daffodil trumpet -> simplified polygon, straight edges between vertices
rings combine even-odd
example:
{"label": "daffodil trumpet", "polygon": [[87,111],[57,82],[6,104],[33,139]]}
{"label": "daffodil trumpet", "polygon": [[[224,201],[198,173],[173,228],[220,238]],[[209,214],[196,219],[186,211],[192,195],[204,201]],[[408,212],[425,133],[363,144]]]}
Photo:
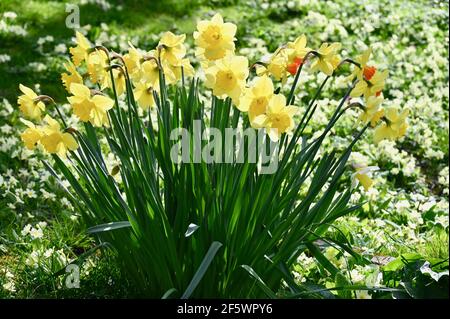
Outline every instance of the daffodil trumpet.
{"label": "daffodil trumpet", "polygon": [[98,45],[93,47],[89,49],[88,50],[88,55],[98,50],[103,51],[106,55],[108,59],[108,63],[111,59],[110,51],[105,47],[101,45]]}

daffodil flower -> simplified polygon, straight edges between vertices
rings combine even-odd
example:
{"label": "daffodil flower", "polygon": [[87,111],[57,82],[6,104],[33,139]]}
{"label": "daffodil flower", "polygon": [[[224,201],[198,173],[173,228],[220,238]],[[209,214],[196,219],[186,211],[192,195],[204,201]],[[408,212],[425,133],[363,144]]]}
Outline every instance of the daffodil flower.
{"label": "daffodil flower", "polygon": [[73,83],[77,83],[82,84],[83,82],[82,76],[78,73],[76,68],[75,65],[70,62],[64,64],[65,69],[69,73],[62,73],[61,76],[62,81],[66,89],[66,90],[70,92],[70,85]]}
{"label": "daffodil flower", "polygon": [[385,122],[380,125],[374,130],[374,142],[377,143],[384,139],[394,140],[404,136],[408,128],[408,124],[406,120],[409,110],[405,109],[400,113],[397,107],[391,107],[385,110],[385,114],[383,118]]}
{"label": "daffodil flower", "polygon": [[373,95],[378,96],[384,87],[386,79],[388,75],[388,69],[381,72],[374,67],[368,67],[366,66],[363,71],[363,79],[358,81],[353,89],[350,94],[351,97],[358,97],[362,95],[366,98]]}
{"label": "daffodil flower", "polygon": [[43,135],[43,131],[39,128],[37,127],[31,122],[24,119],[20,119],[22,123],[24,123],[27,127],[27,129],[20,135],[22,140],[27,148],[30,150],[34,149],[37,143],[39,142]]}
{"label": "daffodil flower", "polygon": [[[121,69],[114,69],[112,70],[114,81],[114,83],[117,95],[120,96],[126,91],[126,82],[125,75]],[[110,75],[106,77],[107,81],[107,87],[108,87],[112,89],[113,87]]]}
{"label": "daffodil flower", "polygon": [[367,192],[374,183],[373,179],[371,177],[371,173],[380,169],[376,166],[366,166],[368,167],[364,167],[356,168],[356,172],[352,175],[352,186],[351,184],[352,189],[358,186],[359,182],[364,188]]}
{"label": "daffodil flower", "polygon": [[130,76],[130,77],[134,79],[135,75],[139,72],[143,58],[143,54],[130,43],[129,42],[130,47],[128,51],[128,53],[123,56],[123,60]]}
{"label": "daffodil flower", "polygon": [[378,122],[384,114],[384,110],[380,109],[380,105],[383,101],[383,97],[370,96],[370,97],[366,99],[366,104],[363,108],[363,112],[359,115],[359,120],[365,124],[370,122],[370,123],[373,128]]}
{"label": "daffodil flower", "polygon": [[301,35],[294,41],[287,44],[287,48],[291,49],[288,55],[288,60],[287,71],[292,75],[296,74],[300,65],[304,62],[303,60],[306,55],[311,49],[306,46],[307,40],[305,35]]}
{"label": "daffodil flower", "polygon": [[237,105],[245,86],[245,82],[249,74],[247,57],[239,56],[228,56],[219,60],[211,67],[205,70],[206,80],[205,85],[209,88],[213,88],[213,94],[221,99],[228,97],[232,98],[235,104]]}
{"label": "daffodil flower", "polygon": [[[48,153],[55,154],[63,158],[67,157],[66,154],[69,150],[75,150],[79,147],[75,139],[70,133],[62,132],[59,123],[48,115],[44,116],[44,120],[47,124],[43,129],[44,135],[42,136],[40,141],[44,148]],[[72,85],[78,85],[74,84]]]}
{"label": "daffodil flower", "polygon": [[369,80],[371,78],[370,74],[374,68],[367,65],[368,62],[372,51],[370,47],[360,55],[355,58],[355,62],[359,63],[359,67],[355,66],[351,74],[345,79],[350,82],[356,77],[359,81],[363,80],[364,72],[369,76]]}
{"label": "daffodil flower", "polygon": [[330,44],[326,43],[323,43],[320,48],[315,52],[317,52],[317,56],[314,60],[311,65],[311,71],[315,71],[319,70],[329,76],[331,76],[336,68],[339,64],[340,60],[336,52],[341,48],[341,43],[334,43]]}
{"label": "daffodil flower", "polygon": [[20,91],[24,94],[18,97],[18,101],[19,107],[22,113],[27,117],[31,119],[40,120],[42,112],[45,110],[45,104],[38,99],[38,95],[31,89],[21,84],[19,86]]}
{"label": "daffodil flower", "polygon": [[90,54],[87,58],[87,69],[92,83],[96,84],[98,83],[101,87],[103,89],[108,86],[109,73],[108,68],[109,66],[107,53],[102,50],[96,50]]}
{"label": "daffodil flower", "polygon": [[[152,87],[159,87],[159,72],[160,72],[155,51],[150,51],[149,54],[145,60],[141,65],[140,72],[139,76],[134,79],[138,82],[144,82],[148,84]],[[170,72],[166,72],[166,79],[168,74]],[[169,78],[170,80],[170,73]]]}
{"label": "daffodil flower", "polygon": [[[193,77],[195,73],[195,71],[189,60],[190,59],[184,58],[183,60],[182,58],[180,65],[178,66],[168,65],[169,71],[169,80],[171,79],[171,75],[174,79],[174,82],[179,81],[182,77],[183,74],[185,78],[189,77]],[[164,70],[168,70],[166,66]],[[168,82],[169,85],[172,82]]]}
{"label": "daffodil flower", "polygon": [[109,125],[107,114],[107,111],[113,107],[114,101],[108,97],[101,95],[97,94],[92,97],[89,88],[82,84],[73,83],[70,88],[70,91],[73,96],[68,97],[68,100],[71,105],[76,116],[78,116],[81,121],[85,122],[90,121],[94,126],[98,127],[105,126]]}
{"label": "daffodil flower", "polygon": [[181,62],[184,57],[186,53],[186,49],[184,43],[186,36],[185,34],[180,35],[176,35],[171,32],[165,32],[162,36],[159,42],[159,46],[161,47],[160,56],[163,61],[167,61],[170,65],[175,66],[181,66]]}
{"label": "daffodil flower", "polygon": [[254,118],[253,123],[254,128],[260,128],[265,127],[270,139],[275,142],[278,141],[282,134],[290,132],[295,125],[293,120],[293,116],[298,112],[298,108],[290,105],[286,107],[286,99],[284,95],[278,94],[274,94],[271,98],[268,105],[267,112]]}
{"label": "daffodil flower", "polygon": [[196,55],[203,59],[213,61],[224,58],[226,55],[234,53],[235,46],[234,44],[235,36],[237,28],[235,24],[231,23],[224,23],[222,16],[220,14],[216,14],[211,20],[202,20],[197,23],[197,31],[194,32],[193,36],[195,40],[195,44],[197,47],[197,51]]}
{"label": "daffodil flower", "polygon": [[89,41],[84,37],[84,35],[77,31],[76,34],[76,42],[77,46],[75,47],[70,48],[70,54],[71,52],[73,62],[75,66],[79,66],[83,61],[87,59],[91,45]]}
{"label": "daffodil flower", "polygon": [[274,88],[273,84],[270,78],[266,75],[256,78],[252,87],[246,89],[244,94],[242,98],[241,98],[237,107],[240,111],[244,112],[248,112],[250,123],[258,116],[266,113],[268,108],[269,102],[273,94]]}
{"label": "daffodil flower", "polygon": [[144,82],[137,82],[139,83],[135,83],[135,88],[133,91],[135,98],[139,105],[142,109],[146,110],[153,106],[154,106],[155,103],[153,93],[153,88]]}
{"label": "daffodil flower", "polygon": [[285,83],[287,79],[288,64],[289,58],[289,54],[294,50],[283,47],[279,47],[273,54],[270,59],[268,64],[266,66],[256,65],[256,72],[258,76],[269,75],[273,76],[274,79],[283,83]]}

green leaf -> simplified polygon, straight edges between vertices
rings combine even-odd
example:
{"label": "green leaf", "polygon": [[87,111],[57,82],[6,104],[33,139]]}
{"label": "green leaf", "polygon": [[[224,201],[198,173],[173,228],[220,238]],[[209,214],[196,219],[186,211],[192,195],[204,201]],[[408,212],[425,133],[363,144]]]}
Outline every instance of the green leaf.
{"label": "green leaf", "polygon": [[118,229],[129,227],[131,227],[131,225],[129,221],[121,221],[119,222],[112,222],[91,227],[87,229],[87,233],[92,234],[101,232],[105,232]]}
{"label": "green leaf", "polygon": [[277,298],[276,295],[267,285],[255,271],[250,266],[246,265],[241,265],[241,267],[245,269],[252,277],[256,279],[256,282],[258,286],[262,289],[269,298],[275,299]]}
{"label": "green leaf", "polygon": [[383,267],[383,270],[387,272],[393,271],[393,272],[397,271],[401,269],[408,263],[416,261],[422,259],[422,255],[415,253],[405,253],[400,256],[394,260],[390,262]]}
{"label": "green leaf", "polygon": [[205,274],[217,252],[222,245],[222,243],[215,241],[211,244],[211,245],[195,274],[185,291],[181,297],[181,299],[188,299],[191,295]]}

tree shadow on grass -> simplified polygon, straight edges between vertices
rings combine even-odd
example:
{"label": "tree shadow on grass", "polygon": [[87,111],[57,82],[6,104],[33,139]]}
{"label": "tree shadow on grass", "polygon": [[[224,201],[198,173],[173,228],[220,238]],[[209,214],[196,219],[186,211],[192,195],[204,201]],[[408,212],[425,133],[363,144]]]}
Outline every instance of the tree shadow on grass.
{"label": "tree shadow on grass", "polygon": [[[68,14],[65,6],[69,1],[60,2],[50,1],[32,1],[28,4],[15,0],[11,0],[2,4],[2,11],[12,11],[17,12],[18,16],[16,23],[26,26],[27,35],[23,37],[8,34],[0,35],[0,54],[7,54],[11,57],[11,61],[5,64],[0,64],[0,96],[14,102],[19,92],[18,87],[19,83],[31,86],[36,83],[40,83],[42,92],[52,96],[58,101],[65,101],[66,94],[63,89],[60,79],[60,72],[62,72],[62,63],[56,63],[50,66],[44,56],[37,52],[37,43],[39,38],[51,35],[54,39],[52,47],[62,42],[67,43],[70,38],[74,36],[74,30],[66,27],[66,18]],[[155,0],[143,1],[131,0],[108,1],[112,6],[106,10],[94,4],[80,5],[80,25],[91,25],[90,38],[95,39],[100,32],[100,25],[104,23],[119,32],[128,32],[133,37],[133,30],[137,30],[144,37],[166,30],[171,29],[184,17],[189,14],[204,1]],[[46,64],[46,70],[42,72],[34,72],[28,67],[30,62],[40,62]],[[60,57],[62,62],[64,57]]]}

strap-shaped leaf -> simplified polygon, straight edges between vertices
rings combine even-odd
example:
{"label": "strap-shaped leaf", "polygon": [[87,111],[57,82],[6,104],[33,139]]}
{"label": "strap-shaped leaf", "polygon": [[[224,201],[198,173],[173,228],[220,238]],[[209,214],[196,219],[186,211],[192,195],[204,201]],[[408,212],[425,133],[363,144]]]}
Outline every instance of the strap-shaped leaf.
{"label": "strap-shaped leaf", "polygon": [[241,267],[245,269],[252,277],[256,279],[256,282],[259,287],[265,292],[268,297],[272,299],[276,299],[277,298],[276,295],[267,285],[255,271],[250,266],[246,265],[241,265]]}
{"label": "strap-shaped leaf", "polygon": [[181,297],[181,299],[185,299],[189,298],[203,277],[216,254],[219,249],[222,245],[222,243],[215,241],[211,244],[211,245],[203,260],[200,265],[188,286],[186,290]]}
{"label": "strap-shaped leaf", "polygon": [[118,222],[112,222],[91,227],[86,230],[90,234],[109,231],[123,228],[127,227],[131,227],[131,225],[129,221],[122,221]]}
{"label": "strap-shaped leaf", "polygon": [[172,289],[167,290],[161,298],[162,299],[168,299],[171,295],[177,291],[178,290],[174,288],[170,288]]}
{"label": "strap-shaped leaf", "polygon": [[188,228],[185,233],[185,237],[188,237],[192,235],[199,227],[198,225],[192,223],[190,224],[189,224]]}

